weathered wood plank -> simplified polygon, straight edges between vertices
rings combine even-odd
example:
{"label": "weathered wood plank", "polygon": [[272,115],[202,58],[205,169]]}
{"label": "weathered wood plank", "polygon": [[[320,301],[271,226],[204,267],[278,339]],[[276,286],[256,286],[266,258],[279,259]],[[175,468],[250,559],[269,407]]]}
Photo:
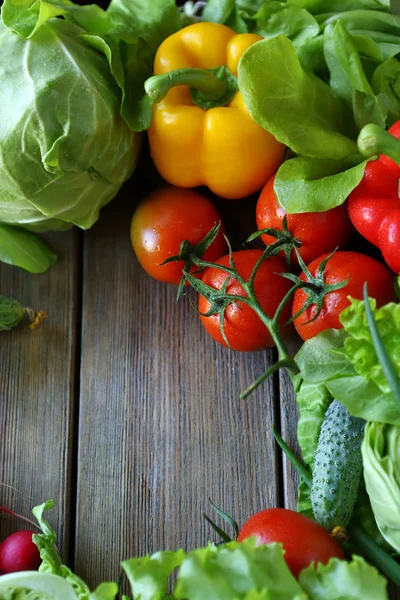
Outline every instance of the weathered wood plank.
{"label": "weathered wood plank", "polygon": [[140,268],[129,244],[129,223],[134,206],[133,201],[140,193],[133,182],[127,185],[113,205],[105,209],[99,224],[86,234],[85,251],[78,478],[77,531],[75,566],[79,574],[93,584],[101,579],[118,577],[118,560],[163,548],[195,547],[214,537],[201,515],[202,511],[210,512],[208,497],[240,521],[259,509],[277,504],[277,472],[271,428],[274,417],[274,387],[270,381],[246,402],[238,400],[239,393],[267,367],[269,353],[236,354],[217,345],[203,330],[198,318],[185,299],[175,305],[176,289],[151,280]]}
{"label": "weathered wood plank", "polygon": [[[16,268],[0,264],[0,294],[14,297],[27,306],[45,310],[49,317],[39,329],[32,331],[24,324],[10,332],[0,333],[0,422],[1,426],[0,445],[0,503],[30,517],[32,507],[50,498],[57,500],[50,519],[58,534],[58,543],[67,559],[69,527],[73,405],[75,369],[76,312],[78,241],[76,232],[49,234],[45,237],[58,254],[59,260],[45,275],[33,276]],[[0,520],[2,536],[22,525],[3,515]]]}

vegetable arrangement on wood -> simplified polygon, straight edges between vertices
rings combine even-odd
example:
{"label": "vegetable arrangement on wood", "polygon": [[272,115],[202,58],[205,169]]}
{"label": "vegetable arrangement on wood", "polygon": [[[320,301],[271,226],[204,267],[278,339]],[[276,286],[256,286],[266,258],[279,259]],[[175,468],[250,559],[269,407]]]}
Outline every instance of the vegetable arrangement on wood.
{"label": "vegetable arrangement on wood", "polygon": [[[292,378],[300,411],[298,437],[303,461],[296,458],[276,431],[276,440],[301,474],[297,513],[276,507],[251,516],[241,529],[221,509],[215,509],[237,532],[234,541],[206,516],[223,541],[195,551],[162,552],[122,563],[135,599],[181,598],[188,600],[285,598],[294,600],[387,599],[385,576],[400,587],[400,321],[399,287],[400,267],[400,19],[389,2],[304,0],[269,1],[213,0],[177,8],[172,0],[155,0],[138,3],[112,0],[106,12],[95,5],[80,7],[71,2],[4,0],[0,22],[1,76],[8,90],[0,110],[0,260],[38,274],[55,262],[55,256],[33,233],[76,225],[86,230],[97,220],[100,208],[111,200],[136,166],[142,131],[147,130],[151,156],[161,176],[169,185],[156,190],[138,204],[131,223],[131,242],[138,261],[152,278],[177,285],[177,300],[190,285],[198,294],[197,309],[203,326],[217,342],[235,351],[258,351],[276,345],[279,359],[241,394],[244,398],[276,371],[284,367]],[[32,535],[42,561],[37,574],[33,560],[22,567],[23,556],[35,557],[27,532],[0,545],[0,568],[9,574],[0,577],[0,598],[78,599],[114,599],[120,591],[116,583],[102,583],[94,593],[59,560],[54,533],[42,514],[54,504],[50,501],[33,510],[43,533]],[[233,201],[257,193],[253,233],[241,248],[233,249],[214,195]],[[27,312],[36,325],[43,318],[6,297],[0,297],[0,331],[17,326]],[[305,343],[293,358],[286,340],[294,328]],[[167,596],[169,576],[178,570],[171,596]],[[6,565],[15,553],[18,574]]]}

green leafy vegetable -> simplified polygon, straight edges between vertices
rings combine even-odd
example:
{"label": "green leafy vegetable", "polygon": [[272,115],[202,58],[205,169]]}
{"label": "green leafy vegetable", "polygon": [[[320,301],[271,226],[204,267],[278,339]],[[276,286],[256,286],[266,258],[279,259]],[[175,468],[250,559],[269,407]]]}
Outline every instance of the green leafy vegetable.
{"label": "green leafy vegetable", "polygon": [[373,94],[372,89],[365,75],[355,42],[340,20],[334,24],[330,24],[325,28],[324,35],[324,51],[326,60],[330,73],[330,85],[337,95],[343,98],[350,107],[352,104],[354,90],[362,91],[368,94]]}
{"label": "green leafy vegetable", "polygon": [[263,3],[257,13],[252,18],[256,23],[255,31],[264,37],[267,38],[282,34],[292,40],[295,44],[300,46],[307,39],[315,37],[319,32],[319,25],[313,16],[305,9],[300,7],[288,5],[278,1],[272,1]]}
{"label": "green leafy vegetable", "polygon": [[300,369],[302,377],[305,382],[316,383],[323,383],[335,376],[346,376],[354,372],[346,357],[340,354],[332,353],[332,350],[342,348],[345,341],[348,335],[346,331],[342,330],[329,330],[321,332],[319,335],[306,341],[302,346],[296,356],[295,360]]}
{"label": "green leafy vegetable", "polygon": [[300,584],[312,600],[337,600],[341,599],[354,600],[361,598],[365,600],[375,600],[387,597],[386,586],[385,582],[379,574],[377,570],[368,565],[364,560],[359,557],[354,557],[350,563],[336,559],[331,559],[327,565],[318,564],[316,569],[311,567],[305,570],[300,574],[299,581]]}
{"label": "green leafy vegetable", "polygon": [[334,160],[310,158],[302,156],[288,160],[280,167],[275,178],[274,187],[279,203],[289,213],[318,212],[331,209],[343,203],[354,188],[359,184],[363,177],[367,161],[361,156],[353,155],[341,160]]}
{"label": "green leafy vegetable", "polygon": [[[352,300],[351,305],[341,314],[340,321],[350,335],[344,340],[344,352],[347,359],[353,364],[356,371],[367,381],[374,381],[384,393],[390,394],[391,388],[378,358],[368,321],[365,303],[360,300]],[[391,358],[398,377],[400,377],[400,304],[390,303],[378,309],[376,307],[376,301],[371,299],[370,302],[375,322],[379,331],[384,347]]]}
{"label": "green leafy vegetable", "polygon": [[35,572],[21,572],[0,576],[0,596],[1,600],[77,600],[77,597],[70,583],[58,576],[52,574]]}
{"label": "green leafy vegetable", "polygon": [[326,382],[327,387],[331,394],[347,407],[350,413],[366,420],[396,424],[400,424],[400,416],[398,408],[392,395],[382,391],[374,382],[368,382],[361,376],[354,374],[353,376],[343,377],[332,379]]}
{"label": "green leafy vegetable", "polygon": [[364,475],[366,485],[376,521],[380,531],[389,544],[398,552],[400,552],[400,465],[399,461],[400,451],[400,426],[389,425],[380,423],[368,423],[362,448]]}
{"label": "green leafy vegetable", "polygon": [[[316,572],[313,566],[301,572],[299,582],[294,577],[285,563],[283,547],[279,544],[258,545],[256,538],[249,538],[240,543],[234,541],[218,547],[213,544],[187,552],[183,550],[159,552],[142,558],[133,558],[123,562],[121,566],[128,577],[135,600],[228,600],[318,600],[322,598],[337,600],[344,598],[340,582],[334,580],[339,576],[352,587],[354,600],[370,600],[369,592],[374,593],[373,600],[387,600],[385,589],[385,579],[361,558],[355,557],[350,563],[333,559],[325,566],[319,565]],[[43,562],[38,572],[17,573],[0,577],[0,600],[114,600],[119,592],[116,583],[102,583],[92,594],[85,583],[62,564],[55,543],[55,533],[42,515],[55,504],[52,500],[36,507],[33,511],[44,533],[32,537],[40,550]],[[170,578],[177,569],[176,579],[171,596],[167,596]],[[129,600],[128,596],[122,596],[122,600]]]}
{"label": "green leafy vegetable", "polygon": [[400,62],[394,58],[389,58],[376,68],[373,75],[372,82],[372,86],[376,94],[380,96],[386,103],[390,119],[389,126],[400,119]]}
{"label": "green leafy vegetable", "polygon": [[[38,522],[43,532],[42,534],[33,534],[33,540],[39,549],[42,562],[38,572],[45,574],[51,574],[68,583],[74,591],[77,600],[113,600],[118,592],[118,586],[114,583],[104,583],[91,594],[87,585],[67,567],[63,564],[55,544],[56,540],[55,533],[43,516],[45,512],[54,506],[54,501],[50,500],[36,507],[32,511]],[[0,576],[0,586],[2,579]]]}
{"label": "green leafy vegetable", "polygon": [[[183,25],[180,13],[173,0],[112,0],[106,12],[97,5],[79,6],[68,0],[4,0],[0,23],[1,77],[3,100],[0,106],[0,225],[17,226],[35,232],[66,229],[75,225],[87,230],[98,218],[100,209],[114,197],[124,181],[130,177],[136,164],[140,147],[139,132],[148,127],[151,120],[151,104],[143,89],[143,83],[152,72],[154,55],[160,43]],[[8,229],[8,242],[0,238],[0,259],[37,273],[46,270],[54,261],[54,256],[30,236]],[[11,244],[19,248],[10,252]]]}
{"label": "green leafy vegetable", "polygon": [[330,85],[335,92],[339,96],[353,109],[354,118],[359,131],[366,123],[373,122],[382,127],[386,127],[386,120],[387,112],[381,104],[378,97],[374,95],[373,90],[365,74],[356,43],[340,20],[333,24],[329,24],[324,30],[324,54],[330,73]]}
{"label": "green leafy vegetable", "polygon": [[245,52],[239,64],[238,73],[238,82],[246,105],[253,119],[260,125],[269,131],[281,142],[289,146],[294,152],[313,157],[328,159],[341,159],[357,152],[355,142],[347,136],[351,128],[351,118],[341,100],[335,96],[329,86],[312,74],[303,71],[293,45],[283,34],[272,38],[255,43]]}
{"label": "green leafy vegetable", "polygon": [[[302,347],[295,359],[299,367],[303,381],[300,391],[309,389],[312,394],[314,388],[320,394],[324,386],[328,394],[346,406],[351,414],[369,421],[374,421],[400,425],[400,411],[379,362],[374,348],[366,314],[364,301],[352,300],[351,305],[341,314],[341,321],[344,326],[343,330],[329,330],[307,341]],[[400,337],[399,323],[400,304],[391,303],[379,309],[374,309],[374,315],[385,346],[399,374],[400,367],[399,341]],[[372,307],[376,306],[374,301],[370,300]],[[300,405],[305,404],[300,396]],[[308,456],[309,449],[305,448]]]}
{"label": "green leafy vegetable", "polygon": [[32,273],[43,273],[56,262],[56,255],[39,239],[31,233],[20,228],[0,224],[0,261],[8,264],[15,265]]}

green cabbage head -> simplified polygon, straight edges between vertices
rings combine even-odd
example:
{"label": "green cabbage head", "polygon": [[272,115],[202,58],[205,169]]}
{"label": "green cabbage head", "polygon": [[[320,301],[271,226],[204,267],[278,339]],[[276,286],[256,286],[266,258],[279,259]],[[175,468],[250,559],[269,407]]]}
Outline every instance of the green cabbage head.
{"label": "green cabbage head", "polygon": [[59,18],[51,18],[27,38],[7,28],[2,20],[0,24],[0,173],[0,222],[23,227],[32,231],[59,230],[76,225],[84,229],[90,228],[99,216],[99,210],[115,196],[122,184],[132,173],[137,159],[139,147],[139,134],[132,131],[120,115],[121,91],[111,73],[106,57],[92,47],[81,37],[86,31],[75,24]]}
{"label": "green cabbage head", "polygon": [[144,92],[144,82],[152,73],[154,55],[163,39],[181,27],[181,15],[173,0],[112,0],[105,11],[96,4],[80,6],[69,0],[4,0],[1,10],[0,35],[0,260],[36,273],[46,270],[55,261],[55,256],[34,234],[49,230],[64,230],[76,225],[83,229],[90,228],[98,218],[100,209],[112,199],[134,170],[140,149],[140,133],[150,125],[152,111],[151,102]]}

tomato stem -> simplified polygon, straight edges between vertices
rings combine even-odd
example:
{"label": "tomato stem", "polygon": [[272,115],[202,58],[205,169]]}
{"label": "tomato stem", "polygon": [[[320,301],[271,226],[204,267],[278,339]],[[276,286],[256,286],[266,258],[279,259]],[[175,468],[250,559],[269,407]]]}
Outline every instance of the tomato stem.
{"label": "tomato stem", "polygon": [[289,371],[292,367],[293,360],[282,359],[278,361],[272,365],[248,387],[245,391],[241,393],[240,398],[245,399],[266,379],[275,372],[282,368],[288,369]]}

